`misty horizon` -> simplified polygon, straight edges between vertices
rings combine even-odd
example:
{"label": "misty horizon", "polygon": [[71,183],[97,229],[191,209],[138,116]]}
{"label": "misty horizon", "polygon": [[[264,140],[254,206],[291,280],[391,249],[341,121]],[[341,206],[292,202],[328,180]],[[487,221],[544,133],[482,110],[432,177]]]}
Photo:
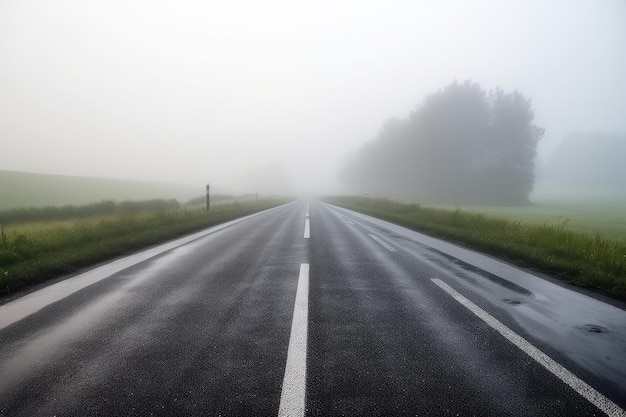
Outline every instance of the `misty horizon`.
{"label": "misty horizon", "polygon": [[469,4],[447,1],[434,4],[408,1],[331,3],[257,2],[241,1],[217,4],[198,2],[82,2],[75,0],[56,2],[10,0],[0,3],[0,135],[3,144],[0,170],[199,185],[209,183],[227,192],[339,193],[346,190],[337,177],[340,171],[361,147],[375,139],[386,119],[407,117],[428,96],[456,80],[472,80],[486,89],[516,90],[531,100],[536,124],[546,131],[538,145],[537,165],[547,162],[566,136],[582,132],[626,136],[626,79],[626,55],[626,3],[617,0],[602,2],[484,2]]}

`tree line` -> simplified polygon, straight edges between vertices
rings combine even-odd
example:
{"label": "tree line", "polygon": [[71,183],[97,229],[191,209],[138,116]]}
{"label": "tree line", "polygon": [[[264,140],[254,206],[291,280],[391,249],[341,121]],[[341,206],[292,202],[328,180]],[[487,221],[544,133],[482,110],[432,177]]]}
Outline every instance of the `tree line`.
{"label": "tree line", "polygon": [[406,119],[391,119],[384,123],[376,139],[364,145],[342,171],[340,180],[354,192],[435,203],[458,204],[526,204],[534,183],[534,162],[537,144],[545,131],[533,124],[534,115],[530,101],[517,91],[508,93],[499,88],[486,92],[477,83],[469,81],[455,82],[427,96]]}

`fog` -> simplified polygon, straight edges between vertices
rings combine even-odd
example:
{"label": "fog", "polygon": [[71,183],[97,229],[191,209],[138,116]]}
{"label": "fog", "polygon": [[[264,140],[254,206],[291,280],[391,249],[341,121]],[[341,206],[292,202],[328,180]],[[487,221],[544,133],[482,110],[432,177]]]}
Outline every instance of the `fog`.
{"label": "fog", "polygon": [[335,193],[344,191],[337,175],[345,163],[365,143],[375,138],[387,118],[407,116],[426,96],[456,80],[472,79],[486,89],[518,90],[532,101],[536,124],[546,130],[538,148],[538,161],[547,161],[565,135],[589,131],[622,134],[626,131],[626,4],[623,0],[583,1],[355,1],[165,1],[3,0],[0,4],[0,169],[5,170],[194,184],[210,183],[215,191],[285,193],[294,192]]}

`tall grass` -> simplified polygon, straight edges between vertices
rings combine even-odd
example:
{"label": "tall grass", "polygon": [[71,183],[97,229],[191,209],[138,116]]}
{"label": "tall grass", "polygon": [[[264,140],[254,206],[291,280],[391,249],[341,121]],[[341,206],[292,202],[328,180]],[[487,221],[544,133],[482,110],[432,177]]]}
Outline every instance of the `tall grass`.
{"label": "tall grass", "polygon": [[127,201],[117,202],[110,200],[105,200],[100,202],[79,206],[73,205],[19,208],[0,210],[0,223],[5,225],[11,223],[31,221],[44,221],[83,218],[98,215],[125,213],[135,213],[143,211],[157,212],[177,210],[181,207],[180,203],[174,199],[165,200],[163,199],[152,199],[154,200],[136,201]]}
{"label": "tall grass", "polygon": [[575,230],[594,235],[598,233],[606,237],[626,241],[626,219],[624,215],[626,211],[626,205],[621,203],[613,204],[609,201],[596,200],[583,203],[570,202],[554,203],[546,203],[536,202],[528,206],[512,207],[480,206],[463,206],[462,210],[480,213],[516,220],[520,220],[533,224],[542,224],[547,222],[551,224],[563,224],[568,229]]}
{"label": "tall grass", "polygon": [[83,267],[118,256],[197,230],[278,205],[283,202],[278,200],[225,204],[214,206],[208,213],[203,209],[182,208],[168,200],[159,200],[140,203],[117,203],[107,202],[81,207],[73,207],[15,210],[4,212],[3,223],[0,227],[0,294],[78,270]]}
{"label": "tall grass", "polygon": [[439,237],[501,257],[518,265],[531,268],[581,286],[595,288],[613,296],[626,299],[626,243],[620,240],[612,239],[599,234],[591,234],[568,229],[565,221],[558,223],[533,224],[518,220],[507,219],[480,213],[425,207],[418,204],[409,204],[383,199],[360,197],[336,197],[328,199],[329,202],[388,220],[430,235]]}

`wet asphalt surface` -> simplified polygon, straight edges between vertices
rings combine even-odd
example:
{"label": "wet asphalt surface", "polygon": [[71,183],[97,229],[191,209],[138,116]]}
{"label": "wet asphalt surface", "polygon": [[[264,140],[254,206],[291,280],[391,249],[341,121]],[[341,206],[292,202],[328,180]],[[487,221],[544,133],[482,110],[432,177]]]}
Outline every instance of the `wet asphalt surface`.
{"label": "wet asphalt surface", "polygon": [[[427,415],[474,416],[585,416],[606,415],[432,283],[434,278],[443,280],[621,407],[626,407],[626,346],[620,321],[624,310],[592,306],[589,315],[592,325],[607,316],[602,332],[559,321],[567,330],[551,324],[552,313],[540,314],[537,288],[512,287],[467,264],[450,259],[375,221],[316,202],[299,201],[260,214],[141,262],[71,294],[0,330],[0,416],[126,416],[169,415],[202,416],[270,416],[278,414],[300,264],[310,264],[306,377],[306,416],[364,415],[389,416]],[[310,239],[303,238],[305,218],[310,219]],[[372,234],[390,246],[385,248]]]}

